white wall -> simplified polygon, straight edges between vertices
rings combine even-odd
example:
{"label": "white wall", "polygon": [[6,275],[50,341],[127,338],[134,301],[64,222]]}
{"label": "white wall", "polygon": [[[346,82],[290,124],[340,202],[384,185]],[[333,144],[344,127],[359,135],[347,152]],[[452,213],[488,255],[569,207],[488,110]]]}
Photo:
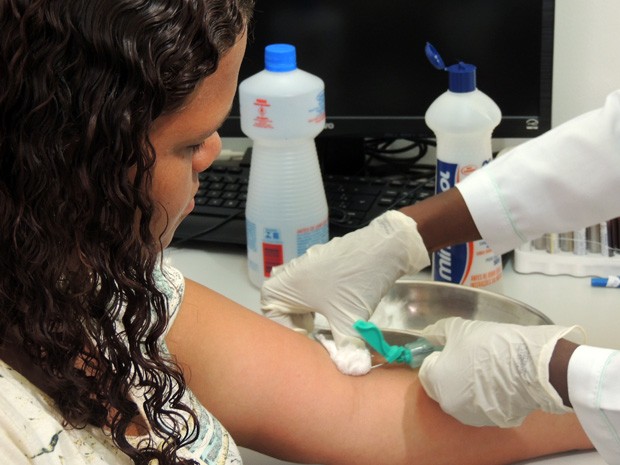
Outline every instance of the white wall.
{"label": "white wall", "polygon": [[555,126],[573,117],[602,105],[607,94],[616,89],[620,89],[620,0],[556,0],[556,8],[552,124]]}

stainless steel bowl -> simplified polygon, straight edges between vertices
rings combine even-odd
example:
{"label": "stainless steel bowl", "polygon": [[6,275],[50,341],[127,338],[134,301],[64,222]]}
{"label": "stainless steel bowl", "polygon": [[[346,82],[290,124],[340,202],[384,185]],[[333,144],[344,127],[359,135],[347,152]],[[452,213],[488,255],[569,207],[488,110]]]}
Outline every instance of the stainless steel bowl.
{"label": "stainless steel bowl", "polygon": [[381,301],[371,320],[382,329],[405,330],[419,330],[441,319],[454,316],[475,320],[480,320],[528,325],[554,324],[547,316],[527,304],[499,294],[479,289],[454,284],[430,281],[403,281],[398,282]]}
{"label": "stainless steel bowl", "polygon": [[[552,320],[536,309],[520,301],[495,293],[476,288],[441,282],[412,280],[400,280],[383,298],[370,320],[380,328],[387,342],[393,345],[403,345],[417,339],[416,332],[443,318],[458,316],[466,319],[530,325],[553,324]],[[331,337],[331,332],[326,321],[322,317],[317,322],[317,333]]]}

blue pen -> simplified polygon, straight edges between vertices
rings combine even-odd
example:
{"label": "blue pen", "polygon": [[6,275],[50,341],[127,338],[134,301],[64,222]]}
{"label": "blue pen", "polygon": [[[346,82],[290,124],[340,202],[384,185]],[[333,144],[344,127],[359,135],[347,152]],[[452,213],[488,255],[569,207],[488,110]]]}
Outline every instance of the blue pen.
{"label": "blue pen", "polygon": [[620,288],[620,276],[609,276],[605,278],[596,277],[598,278],[591,278],[591,286],[596,287],[601,287]]}

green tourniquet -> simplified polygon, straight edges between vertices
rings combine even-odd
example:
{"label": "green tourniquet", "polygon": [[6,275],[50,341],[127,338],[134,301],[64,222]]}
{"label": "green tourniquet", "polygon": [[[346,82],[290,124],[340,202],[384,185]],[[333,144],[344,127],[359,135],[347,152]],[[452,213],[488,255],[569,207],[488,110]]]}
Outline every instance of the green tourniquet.
{"label": "green tourniquet", "polygon": [[385,358],[388,363],[404,363],[413,368],[418,368],[429,354],[443,348],[431,345],[425,338],[420,338],[403,346],[391,345],[386,342],[380,329],[373,323],[367,321],[359,320],[352,325],[369,345],[381,355]]}

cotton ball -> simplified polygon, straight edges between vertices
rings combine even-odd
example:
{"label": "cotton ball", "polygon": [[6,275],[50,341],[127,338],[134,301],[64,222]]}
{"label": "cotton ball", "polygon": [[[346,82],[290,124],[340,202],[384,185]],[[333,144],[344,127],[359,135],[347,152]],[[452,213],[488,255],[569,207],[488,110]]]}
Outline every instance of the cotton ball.
{"label": "cotton ball", "polygon": [[339,349],[333,340],[327,338],[321,334],[316,334],[315,337],[325,348],[340,372],[347,375],[357,376],[367,374],[371,368],[371,358],[370,353],[367,349],[359,347],[353,345],[349,345]]}

